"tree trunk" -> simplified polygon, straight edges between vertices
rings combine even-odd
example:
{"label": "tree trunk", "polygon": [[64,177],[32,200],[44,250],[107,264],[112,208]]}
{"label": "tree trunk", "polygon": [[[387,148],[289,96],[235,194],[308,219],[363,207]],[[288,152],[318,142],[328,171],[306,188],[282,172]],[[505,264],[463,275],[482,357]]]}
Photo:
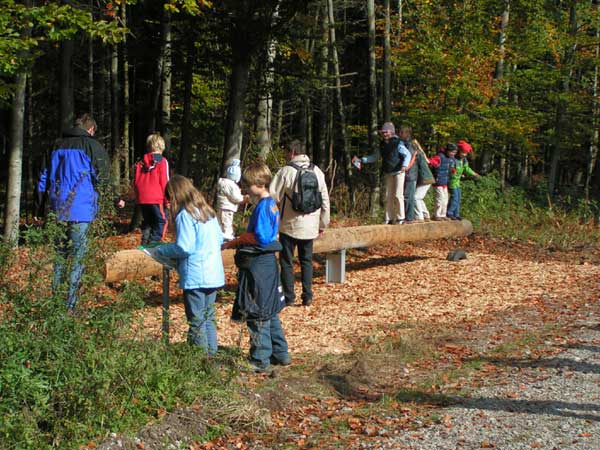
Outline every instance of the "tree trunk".
{"label": "tree trunk", "polygon": [[60,100],[60,132],[73,126],[74,120],[74,87],[73,66],[74,44],[73,40],[61,41],[61,45]]}
{"label": "tree trunk", "polygon": [[[124,168],[123,179],[128,184],[130,180],[130,107],[130,96],[129,73],[129,60],[127,42],[127,34],[125,34],[122,43],[123,89],[123,123],[122,146],[123,170]],[[123,26],[127,26],[127,5],[125,1],[121,6],[121,20]]]}
{"label": "tree trunk", "polygon": [[277,103],[277,117],[276,124],[272,139],[272,143],[274,148],[280,147],[280,142],[283,124],[283,119],[285,99],[280,99]]}
{"label": "tree trunk", "polygon": [[[592,133],[588,150],[588,156],[584,184],[584,197],[586,201],[590,201],[590,192],[592,176],[597,160],[600,141],[600,103],[598,100],[598,86],[600,55],[600,26],[596,23],[595,30],[595,46],[594,73],[592,83]],[[600,2],[592,0],[592,7],[596,13],[600,8]]]}
{"label": "tree trunk", "polygon": [[[559,164],[562,152],[563,144],[566,139],[567,123],[567,101],[564,97],[570,90],[570,83],[573,71],[572,65],[576,50],[578,44],[574,43],[566,48],[561,66],[566,67],[567,73],[564,74],[559,89],[561,94],[558,101],[557,107],[555,127],[555,141],[552,149],[550,167],[548,178],[548,188],[551,196],[557,191],[559,186],[558,171]],[[577,0],[571,0],[570,6],[569,23],[569,34],[574,38],[577,33]]]}
{"label": "tree trunk", "polygon": [[[370,153],[374,153],[377,149],[377,128],[378,124],[377,115],[377,89],[376,66],[376,41],[375,18],[375,11],[374,0],[367,0],[368,27],[369,63],[369,142]],[[370,200],[371,214],[374,218],[377,214],[380,194],[380,181],[379,172],[375,171],[375,180],[373,188],[371,192]]]}
{"label": "tree trunk", "polygon": [[241,159],[241,154],[244,124],[244,119],[246,107],[245,101],[249,78],[250,64],[250,53],[239,47],[234,53],[234,58],[230,82],[230,94],[227,113],[225,132],[224,154],[223,169],[234,159]]}
{"label": "tree trunk", "polygon": [[263,85],[259,92],[258,111],[256,122],[256,144],[258,148],[259,158],[265,161],[272,150],[271,130],[272,114],[272,108],[273,100],[272,93],[274,77],[274,70],[273,66],[276,54],[276,41],[272,39],[268,42],[266,53],[266,66],[263,79],[262,78]]}
{"label": "tree trunk", "polygon": [[183,112],[181,130],[181,143],[179,151],[178,168],[178,172],[186,177],[188,173],[191,149],[192,115],[192,98],[193,78],[195,59],[195,42],[191,39],[188,43],[186,67],[184,87]]}
{"label": "tree trunk", "polygon": [[318,107],[318,126],[317,130],[318,141],[315,150],[314,160],[318,166],[325,168],[329,145],[328,121],[329,113],[329,91],[327,87],[327,83],[329,75],[329,27],[328,0],[325,0],[325,4],[324,13],[321,22],[322,27],[321,32],[322,38],[318,56],[319,77],[321,84],[321,88],[319,94],[320,101]]}
{"label": "tree trunk", "polygon": [[24,121],[26,85],[27,77],[27,73],[23,71],[18,73],[16,77],[15,90],[11,115],[10,140],[10,148],[8,174],[7,199],[4,228],[4,240],[10,245],[16,247],[18,243],[20,212],[21,186],[22,180],[24,129]]}
{"label": "tree trunk", "polygon": [[121,180],[122,150],[120,128],[120,97],[119,66],[118,47],[116,44],[112,46],[111,53],[111,132],[112,176],[115,184],[119,184]]}
{"label": "tree trunk", "polygon": [[171,149],[171,100],[172,78],[172,43],[171,20],[171,13],[167,11],[163,11],[162,33],[163,39],[163,60],[162,69],[161,92],[161,125],[162,135],[165,141],[165,147],[169,152]]}
{"label": "tree trunk", "polygon": [[390,0],[385,0],[384,8],[385,12],[384,40],[383,83],[383,118],[384,122],[391,121],[392,114],[391,71],[391,35]]}

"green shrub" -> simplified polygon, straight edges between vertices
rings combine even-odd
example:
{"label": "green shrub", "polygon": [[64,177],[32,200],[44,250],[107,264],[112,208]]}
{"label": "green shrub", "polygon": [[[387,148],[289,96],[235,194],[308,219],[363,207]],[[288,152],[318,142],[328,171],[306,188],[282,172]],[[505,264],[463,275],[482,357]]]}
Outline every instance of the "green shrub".
{"label": "green shrub", "polygon": [[[31,229],[24,236],[28,248],[18,253],[29,257],[19,259],[6,246],[0,245],[0,258],[3,270],[0,274],[0,434],[0,449],[41,448],[73,448],[109,433],[136,429],[163,411],[222,391],[229,385],[221,373],[214,370],[203,352],[185,344],[165,345],[144,335],[142,324],[135,321],[136,312],[144,306],[144,289],[132,282],[114,299],[98,299],[96,285],[100,277],[93,263],[106,249],[99,250],[100,240],[93,238],[89,269],[82,288],[87,292],[79,301],[75,318],[66,316],[62,289],[54,296],[50,291],[50,266],[53,256],[49,244],[59,231],[50,224],[45,230]],[[15,275],[18,271],[25,272],[21,277]]]}

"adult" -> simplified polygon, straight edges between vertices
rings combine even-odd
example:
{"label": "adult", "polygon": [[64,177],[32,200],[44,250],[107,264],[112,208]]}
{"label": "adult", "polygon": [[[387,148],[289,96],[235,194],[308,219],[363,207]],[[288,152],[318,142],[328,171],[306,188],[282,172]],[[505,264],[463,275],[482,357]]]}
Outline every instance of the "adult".
{"label": "adult", "polygon": [[[330,217],[330,208],[328,191],[323,172],[317,166],[312,163],[306,152],[304,144],[296,140],[291,143],[287,157],[288,164],[279,170],[272,180],[270,187],[270,193],[279,205],[281,212],[281,220],[279,230],[279,239],[283,248],[280,255],[281,274],[283,291],[287,305],[292,305],[295,301],[293,261],[294,250],[297,246],[301,271],[302,289],[302,305],[309,306],[313,300],[312,283],[313,269],[312,265],[313,249],[313,241],[322,234],[329,223]],[[299,197],[299,189],[305,191],[304,199],[320,197],[321,201],[320,207],[311,212],[303,212],[295,199]],[[316,183],[310,183],[316,178]]]}
{"label": "adult", "polygon": [[[107,153],[94,136],[98,125],[90,114],[85,113],[77,118],[74,127],[64,131],[62,139],[52,152],[41,174],[37,189],[38,206],[36,215],[40,215],[43,196],[47,193],[49,209],[65,233],[55,241],[56,256],[52,286],[54,293],[65,279],[68,259],[71,263],[68,292],[66,303],[67,314],[73,314],[84,269],[84,258],[87,250],[89,226],[98,213],[98,204],[100,193],[110,191],[110,161]],[[124,205],[124,200],[118,200],[117,205],[121,209]]]}
{"label": "adult", "polygon": [[404,196],[404,189],[405,175],[411,156],[403,141],[395,134],[395,125],[391,122],[387,122],[382,125],[380,132],[382,140],[379,150],[372,154],[361,158],[362,163],[373,163],[382,158],[382,171],[384,175],[386,187],[386,201],[385,224],[402,224],[405,219]]}

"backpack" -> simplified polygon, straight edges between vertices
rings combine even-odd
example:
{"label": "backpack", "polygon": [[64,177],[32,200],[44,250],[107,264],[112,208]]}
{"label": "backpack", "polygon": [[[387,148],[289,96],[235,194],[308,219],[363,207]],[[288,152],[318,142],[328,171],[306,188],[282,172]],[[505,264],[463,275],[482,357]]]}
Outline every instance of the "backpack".
{"label": "backpack", "polygon": [[322,204],[322,196],[319,187],[318,179],[314,171],[314,164],[311,164],[306,168],[301,167],[294,163],[288,163],[288,165],[294,168],[297,172],[295,180],[293,185],[291,201],[294,211],[304,214],[309,214],[321,208]]}

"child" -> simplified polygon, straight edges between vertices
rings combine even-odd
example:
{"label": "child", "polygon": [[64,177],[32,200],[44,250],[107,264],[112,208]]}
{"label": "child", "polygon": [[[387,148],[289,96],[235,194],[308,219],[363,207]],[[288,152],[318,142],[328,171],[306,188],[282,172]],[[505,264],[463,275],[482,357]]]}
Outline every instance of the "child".
{"label": "child", "polygon": [[169,180],[169,166],[167,160],[161,155],[165,149],[165,141],[157,132],[148,136],[146,143],[148,151],[140,162],[135,164],[134,185],[136,204],[140,205],[143,220],[141,225],[142,235],[141,245],[161,242],[164,238],[167,227],[167,218],[165,212],[166,203],[165,198],[165,189]]}
{"label": "child", "polygon": [[457,142],[458,151],[455,160],[455,171],[451,172],[448,186],[450,197],[447,214],[447,217],[454,220],[461,220],[460,212],[461,192],[460,184],[463,173],[479,179],[480,175],[473,171],[470,167],[466,157],[472,150],[472,146],[468,143],[462,140]]}
{"label": "child", "polygon": [[268,372],[271,364],[287,365],[291,362],[287,344],[278,314],[285,305],[285,301],[280,284],[279,270],[275,253],[283,249],[277,239],[279,220],[279,211],[276,203],[269,193],[269,187],[272,177],[269,168],[263,163],[254,163],[244,171],[243,178],[252,196],[258,198],[258,202],[251,216],[247,231],[238,238],[225,244],[224,248],[238,248],[235,258],[236,264],[239,269],[238,278],[239,283],[231,319],[239,321],[246,320],[250,335],[250,362],[256,372]]}
{"label": "child", "polygon": [[223,242],[222,233],[214,211],[208,204],[202,194],[195,188],[190,180],[180,175],[174,175],[167,185],[167,194],[171,204],[171,216],[175,225],[176,242],[159,246],[153,249],[161,258],[176,260],[180,286],[183,290],[183,297],[186,316],[189,324],[188,341],[191,345],[201,346],[210,356],[217,352],[217,337],[214,307],[217,289],[225,284],[224,271],[221,254],[221,246]]}
{"label": "child", "polygon": [[217,217],[221,227],[224,237],[226,241],[234,239],[233,223],[234,213],[238,210],[238,206],[246,201],[247,197],[242,195],[241,190],[238,184],[241,178],[240,160],[234,158],[226,169],[226,178],[219,178],[217,190]]}
{"label": "child", "polygon": [[446,217],[447,213],[448,195],[448,186],[450,174],[454,170],[455,162],[454,157],[457,151],[457,146],[453,143],[448,143],[438,154],[430,159],[429,163],[433,169],[433,174],[435,178],[434,189],[434,207],[435,211],[433,221],[442,221],[451,220]]}
{"label": "child", "polygon": [[417,185],[415,192],[415,220],[418,222],[430,222],[430,215],[424,200],[427,193],[430,187],[435,181],[432,173],[429,167],[429,160],[419,142],[415,139],[413,139],[412,143],[417,152],[416,164],[418,168]]}

